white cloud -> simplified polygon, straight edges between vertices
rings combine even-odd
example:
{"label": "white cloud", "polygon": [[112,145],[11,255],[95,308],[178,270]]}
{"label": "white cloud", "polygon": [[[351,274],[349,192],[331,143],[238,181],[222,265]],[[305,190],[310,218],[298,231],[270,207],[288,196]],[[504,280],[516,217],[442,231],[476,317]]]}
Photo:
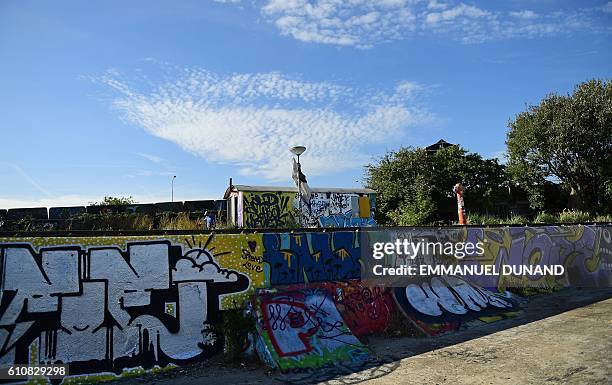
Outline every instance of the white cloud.
{"label": "white cloud", "polygon": [[[282,35],[290,36],[300,41],[363,48],[368,48],[380,43],[426,35],[438,35],[465,43],[475,43],[499,39],[532,38],[572,33],[578,31],[602,32],[610,33],[610,25],[602,20],[596,8],[582,8],[570,10],[560,10],[539,14],[530,10],[517,10],[506,13],[455,1],[418,0],[406,1],[397,0],[379,1],[355,0],[348,1],[340,0],[269,0],[261,4],[261,12],[265,20],[275,25]],[[612,2],[603,6],[603,12],[612,12]],[[483,3],[489,7],[491,3]]]}
{"label": "white cloud", "polygon": [[448,6],[448,4],[444,3],[440,3],[436,0],[429,0],[428,3],[427,7],[428,9],[437,10],[442,10],[447,8]]}
{"label": "white cloud", "polygon": [[260,176],[270,180],[288,180],[291,174],[289,146],[303,143],[308,149],[304,157],[306,175],[334,174],[349,168],[361,166],[369,161],[368,146],[378,143],[396,144],[405,134],[407,129],[432,122],[435,118],[418,100],[425,90],[423,86],[409,82],[401,82],[386,92],[360,89],[328,82],[311,82],[278,73],[235,74],[228,76],[220,76],[205,70],[189,68],[166,76],[176,80],[137,86],[135,80],[125,80],[113,73],[104,75],[96,80],[116,91],[113,106],[118,109],[125,120],[142,128],[149,133],[177,144],[185,150],[213,162],[237,165],[243,174]]}
{"label": "white cloud", "polygon": [[479,8],[461,3],[455,7],[445,10],[441,12],[434,12],[426,14],[426,23],[433,24],[446,21],[452,21],[460,17],[471,18],[478,18],[488,16],[490,15],[490,13]]}
{"label": "white cloud", "polygon": [[136,153],[136,155],[140,156],[154,163],[160,164],[166,161],[165,160],[165,159],[161,157],[155,155],[144,153]]}
{"label": "white cloud", "polygon": [[606,13],[612,13],[612,1],[609,1],[603,6],[602,11]]}
{"label": "white cloud", "polygon": [[310,2],[306,0],[272,0],[262,7],[262,13],[267,20],[275,24],[282,34],[302,41],[367,48],[376,42],[398,39],[407,30],[411,30],[416,18],[406,1],[393,1],[375,2],[356,0],[352,1],[332,0],[325,0],[314,2]]}
{"label": "white cloud", "polygon": [[534,19],[538,17],[538,15],[534,12],[530,10],[524,10],[520,11],[517,11],[509,12],[510,16],[512,16],[521,19],[526,19],[526,20],[530,19]]}
{"label": "white cloud", "polygon": [[3,162],[4,163],[11,168],[18,174],[23,178],[36,190],[46,196],[50,196],[53,194],[43,187],[27,173],[18,165],[13,163]]}

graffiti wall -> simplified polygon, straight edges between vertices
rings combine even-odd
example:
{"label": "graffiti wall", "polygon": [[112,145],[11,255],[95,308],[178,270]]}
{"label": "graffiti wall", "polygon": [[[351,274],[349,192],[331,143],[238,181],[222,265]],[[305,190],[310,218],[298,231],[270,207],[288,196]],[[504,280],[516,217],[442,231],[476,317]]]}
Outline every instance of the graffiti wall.
{"label": "graffiti wall", "polygon": [[370,285],[360,280],[351,280],[343,282],[326,282],[319,285],[329,291],[332,295],[337,308],[345,322],[354,335],[359,337],[385,331],[388,327],[395,309],[395,303],[391,294],[391,291],[386,288],[378,286]]}
{"label": "graffiti wall", "polygon": [[334,232],[330,233],[314,232],[312,233],[295,233],[263,234],[263,241],[264,248],[263,259],[269,268],[269,284],[274,285],[284,285],[291,284],[352,279],[359,278],[361,267],[359,262],[361,250],[359,243],[359,235],[354,232]]}
{"label": "graffiti wall", "polygon": [[257,320],[257,334],[261,341],[258,354],[268,357],[267,361],[284,372],[301,369],[322,367],[330,363],[349,363],[363,361],[370,358],[369,350],[353,335],[338,311],[332,295],[328,290],[315,287],[258,293],[254,307]]}
{"label": "graffiti wall", "polygon": [[258,298],[255,306],[262,338],[259,343],[268,353],[268,361],[281,368],[305,367],[334,356],[357,360],[368,353],[354,339],[386,328],[396,303],[408,320],[427,330],[443,330],[470,319],[489,315],[489,311],[514,312],[514,303],[491,292],[522,283],[532,277],[484,277],[481,282],[460,281],[449,277],[411,282],[393,293],[361,281],[361,267],[372,242],[400,237],[446,240],[479,240],[485,242],[485,253],[478,257],[467,255],[462,264],[499,264],[514,260],[528,264],[561,263],[570,273],[565,281],[533,278],[540,286],[589,285],[611,286],[612,240],[610,227],[584,226],[508,228],[395,229],[391,231],[322,231],[301,233],[207,234],[152,236],[40,237],[0,238],[0,364],[68,363],[71,374],[107,372],[120,373],[124,368],[163,366],[205,359],[222,348],[223,338],[215,327],[221,310],[243,305],[259,289],[278,288],[283,285],[299,285],[303,288],[266,293]]}
{"label": "graffiti wall", "polygon": [[[37,363],[69,363],[69,372],[76,373],[107,371],[119,372],[126,367],[164,365],[171,363],[183,363],[206,358],[219,350],[221,341],[212,329],[219,312],[221,298],[229,294],[245,292],[251,286],[251,278],[241,271],[223,266],[219,261],[220,253],[215,255],[210,244],[196,244],[191,249],[167,240],[146,241],[126,241],[125,246],[109,245],[73,245],[47,246],[36,249],[29,243],[6,243],[1,247],[3,272],[0,326],[1,334],[0,363]],[[34,358],[32,351],[39,353]]]}
{"label": "graffiti wall", "polygon": [[[376,225],[373,215],[375,202],[374,195],[360,196],[358,194],[315,192],[311,195],[310,204],[302,203],[301,220],[304,227],[364,227]],[[297,194],[292,192],[258,192],[246,191],[241,193],[242,201],[242,217],[239,213],[242,225],[247,228],[274,228],[299,223],[299,202]]]}
{"label": "graffiti wall", "polygon": [[241,194],[242,198],[242,226],[248,228],[276,228],[290,225],[297,222],[297,210],[295,209],[297,201],[296,193],[286,192],[245,192]]}
{"label": "graffiti wall", "polygon": [[[405,239],[411,242],[448,243],[481,243],[485,252],[480,255],[474,250],[463,253],[462,259],[450,258],[434,247],[428,252],[421,253],[417,258],[422,264],[447,263],[466,265],[493,265],[499,270],[502,265],[528,265],[532,266],[563,265],[566,273],[562,278],[549,275],[487,275],[471,276],[470,280],[482,287],[493,288],[503,291],[508,287],[543,287],[547,288],[564,286],[607,287],[612,286],[612,227],[608,226],[571,225],[566,226],[516,227],[471,227],[410,229],[406,228],[370,232],[362,239],[363,247],[369,250],[374,242],[388,242]],[[391,255],[386,262],[386,266],[398,266],[408,262],[405,256]]]}
{"label": "graffiti wall", "polygon": [[442,332],[455,330],[461,322],[490,315],[508,314],[518,310],[518,306],[513,300],[478,286],[459,277],[453,276],[447,276],[428,279],[419,279],[405,287],[395,287],[392,294],[404,316],[423,332],[429,335],[436,335]]}

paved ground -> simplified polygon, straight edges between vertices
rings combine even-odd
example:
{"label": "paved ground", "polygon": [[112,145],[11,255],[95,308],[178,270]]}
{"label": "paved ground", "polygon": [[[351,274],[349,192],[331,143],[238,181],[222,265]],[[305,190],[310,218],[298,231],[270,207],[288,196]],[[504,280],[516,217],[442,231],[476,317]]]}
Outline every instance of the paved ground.
{"label": "paved ground", "polygon": [[263,368],[252,365],[230,367],[218,362],[207,362],[157,375],[151,375],[112,382],[121,385],[131,385],[147,383],[188,385],[201,384],[279,384],[290,382],[300,385],[310,383],[345,384],[548,384],[612,384],[612,289],[598,290],[589,289],[577,290],[572,289],[532,298],[519,318],[509,319],[464,330],[434,338],[375,338],[368,343],[380,361],[368,369],[345,375],[327,376],[318,372],[289,378],[268,372]]}

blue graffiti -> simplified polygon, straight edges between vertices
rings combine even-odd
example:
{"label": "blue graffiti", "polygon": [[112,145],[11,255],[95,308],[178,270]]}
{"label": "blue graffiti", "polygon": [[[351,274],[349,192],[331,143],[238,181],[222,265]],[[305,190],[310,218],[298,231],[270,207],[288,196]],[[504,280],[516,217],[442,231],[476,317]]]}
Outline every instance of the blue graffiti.
{"label": "blue graffiti", "polygon": [[263,234],[264,251],[263,256],[269,267],[269,282],[273,285],[298,284],[312,282],[334,280],[346,280],[360,277],[360,250],[357,233],[352,232],[338,232],[334,233],[305,233]]}
{"label": "blue graffiti", "polygon": [[320,227],[371,227],[377,225],[373,217],[368,217],[370,218],[353,217],[351,211],[344,214],[335,214],[327,216],[323,216],[319,218],[319,223]]}

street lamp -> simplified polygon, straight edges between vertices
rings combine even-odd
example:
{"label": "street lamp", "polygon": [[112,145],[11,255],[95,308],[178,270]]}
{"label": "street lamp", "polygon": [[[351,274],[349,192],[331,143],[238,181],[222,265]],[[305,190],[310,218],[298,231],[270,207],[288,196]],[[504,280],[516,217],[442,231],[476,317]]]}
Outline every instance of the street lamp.
{"label": "street lamp", "polygon": [[298,170],[297,175],[298,183],[297,181],[298,187],[299,210],[299,223],[302,227],[302,207],[301,184],[301,172],[300,155],[306,151],[306,146],[295,146],[290,149],[290,152],[297,156],[297,166]]}
{"label": "street lamp", "polygon": [[171,202],[173,202],[174,196],[174,181],[176,177],[176,175],[174,175],[171,182],[172,187],[171,190]]}

